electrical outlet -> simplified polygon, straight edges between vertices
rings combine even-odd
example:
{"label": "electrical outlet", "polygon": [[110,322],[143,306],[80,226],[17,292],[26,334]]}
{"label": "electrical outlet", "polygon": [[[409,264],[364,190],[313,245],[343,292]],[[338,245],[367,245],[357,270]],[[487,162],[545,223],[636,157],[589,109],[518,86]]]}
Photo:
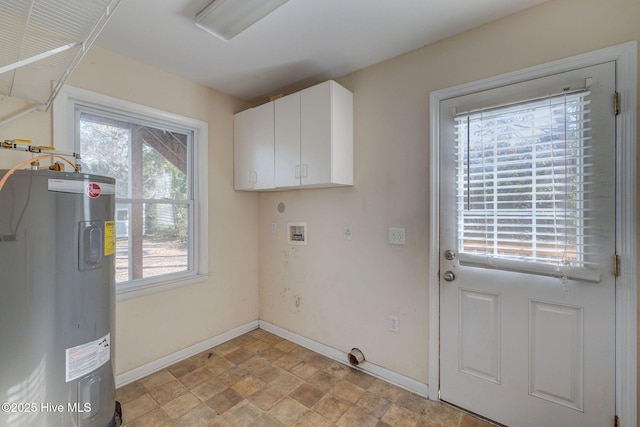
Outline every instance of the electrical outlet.
{"label": "electrical outlet", "polygon": [[395,228],[391,227],[393,228],[389,228],[389,243],[392,244],[400,245],[404,245],[406,244],[405,235],[405,229],[403,228]]}
{"label": "electrical outlet", "polygon": [[277,223],[273,222],[271,224],[271,232],[272,234],[276,234],[277,232]]}
{"label": "electrical outlet", "polygon": [[343,229],[343,236],[344,240],[352,240],[352,226],[350,225],[345,225]]}
{"label": "electrical outlet", "polygon": [[396,332],[398,332],[399,326],[398,316],[390,315],[388,319],[388,325],[389,331]]}

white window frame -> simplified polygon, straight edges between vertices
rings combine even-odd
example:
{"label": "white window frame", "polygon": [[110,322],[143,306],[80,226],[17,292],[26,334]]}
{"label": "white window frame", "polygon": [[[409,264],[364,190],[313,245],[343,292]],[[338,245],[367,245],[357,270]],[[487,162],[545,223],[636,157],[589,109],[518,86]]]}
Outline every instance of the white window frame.
{"label": "white window frame", "polygon": [[71,86],[64,86],[53,103],[53,141],[57,149],[67,151],[75,151],[75,103],[83,103],[104,107],[161,122],[167,122],[194,130],[193,141],[193,185],[194,203],[193,222],[190,227],[194,250],[193,257],[193,270],[182,275],[177,274],[165,279],[159,277],[128,282],[116,286],[116,301],[124,300],[206,281],[208,277],[208,176],[207,168],[208,158],[208,123],[203,121],[183,116]]}
{"label": "white window frame", "polygon": [[440,368],[440,313],[439,246],[440,150],[440,102],[446,99],[505,86],[611,61],[616,61],[616,90],[620,97],[620,113],[616,118],[616,183],[617,187],[616,202],[616,252],[621,258],[619,274],[616,280],[616,411],[621,427],[637,427],[637,271],[637,167],[636,163],[637,105],[637,42],[633,41],[530,68],[462,85],[435,91],[430,93],[430,195],[429,225],[430,235],[428,264],[430,273],[429,281],[429,399],[439,400]]}

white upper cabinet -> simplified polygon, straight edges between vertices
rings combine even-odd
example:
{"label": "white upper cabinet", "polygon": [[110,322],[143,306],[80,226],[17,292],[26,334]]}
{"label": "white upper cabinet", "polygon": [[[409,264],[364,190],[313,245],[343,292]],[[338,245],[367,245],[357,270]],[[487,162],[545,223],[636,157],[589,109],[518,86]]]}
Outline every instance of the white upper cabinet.
{"label": "white upper cabinet", "polygon": [[[301,185],[305,187],[325,187],[330,186],[353,185],[353,94],[332,80],[301,91],[300,173],[301,177]],[[277,132],[276,134],[276,150],[278,145]]]}
{"label": "white upper cabinet", "polygon": [[275,185],[280,188],[287,187],[295,187],[300,185],[301,143],[301,93],[297,92],[274,101],[275,107],[275,132],[276,136],[275,151]]}
{"label": "white upper cabinet", "polygon": [[[332,80],[323,83],[276,100],[265,105],[237,114],[235,118],[235,188],[254,190],[301,188],[315,188],[353,185],[353,94]],[[271,106],[272,116],[272,127],[274,136],[272,148],[272,187],[243,184],[247,175],[253,180],[255,166],[248,159],[255,159],[258,147],[255,142],[246,143],[255,140],[255,117],[251,114],[244,117],[245,113],[260,109],[266,106]],[[261,121],[268,121],[266,116],[259,115]]]}
{"label": "white upper cabinet", "polygon": [[274,179],[274,103],[269,103],[235,114],[234,119],[234,189],[239,190],[253,190],[274,189]]}

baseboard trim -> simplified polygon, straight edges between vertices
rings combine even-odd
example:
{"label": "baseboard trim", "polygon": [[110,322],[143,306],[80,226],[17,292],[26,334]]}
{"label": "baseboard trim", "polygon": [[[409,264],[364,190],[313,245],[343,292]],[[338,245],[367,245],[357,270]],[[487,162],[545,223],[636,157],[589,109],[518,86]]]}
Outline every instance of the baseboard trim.
{"label": "baseboard trim", "polygon": [[221,344],[251,331],[259,328],[259,321],[255,320],[246,324],[181,350],[116,376],[115,378],[116,388],[118,388],[161,370],[173,364],[211,348]]}
{"label": "baseboard trim", "polygon": [[[259,320],[259,327],[264,330],[274,334],[343,364],[352,367],[348,361],[348,354],[295,333],[272,324],[263,320]],[[429,391],[428,385],[390,370],[371,363],[366,360],[355,368],[373,376],[402,388],[406,390],[424,397],[429,397]]]}

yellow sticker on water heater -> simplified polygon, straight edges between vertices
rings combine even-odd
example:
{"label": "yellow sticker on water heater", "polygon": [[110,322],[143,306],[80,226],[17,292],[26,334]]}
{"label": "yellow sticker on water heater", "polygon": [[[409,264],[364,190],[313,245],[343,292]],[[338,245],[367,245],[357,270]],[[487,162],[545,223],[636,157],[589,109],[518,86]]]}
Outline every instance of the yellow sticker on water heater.
{"label": "yellow sticker on water heater", "polygon": [[115,225],[115,221],[105,221],[104,226],[104,255],[107,256],[114,254],[116,250],[116,240]]}

